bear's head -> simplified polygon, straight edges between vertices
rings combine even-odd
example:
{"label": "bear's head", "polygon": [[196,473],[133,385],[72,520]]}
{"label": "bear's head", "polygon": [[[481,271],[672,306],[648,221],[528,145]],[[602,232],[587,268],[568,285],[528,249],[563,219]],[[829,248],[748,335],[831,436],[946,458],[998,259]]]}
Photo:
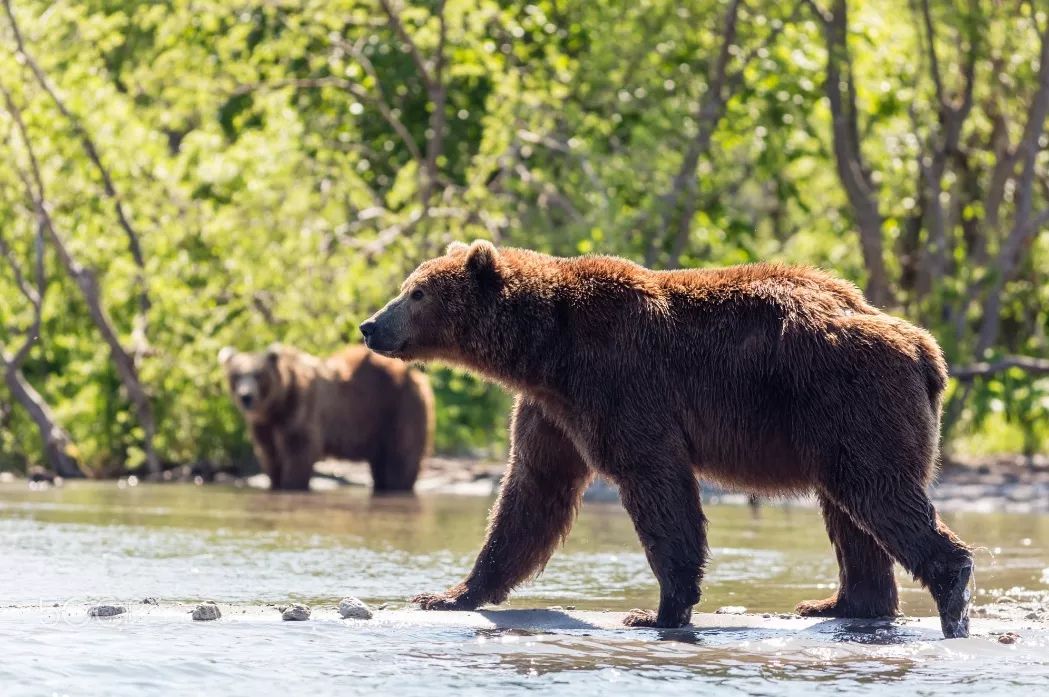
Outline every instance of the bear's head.
{"label": "bear's head", "polygon": [[360,326],[366,345],[378,353],[407,360],[446,360],[461,363],[471,348],[471,343],[486,332],[497,313],[497,306],[504,283],[500,254],[490,242],[479,240],[470,244],[452,243],[443,256],[424,262],[403,282],[400,294]]}
{"label": "bear's head", "polygon": [[259,353],[239,352],[228,346],[220,350],[218,358],[226,374],[230,391],[237,406],[248,419],[260,418],[269,412],[274,405],[281,401],[284,391],[284,381],[280,365],[283,350],[279,344],[273,344],[264,351]]}

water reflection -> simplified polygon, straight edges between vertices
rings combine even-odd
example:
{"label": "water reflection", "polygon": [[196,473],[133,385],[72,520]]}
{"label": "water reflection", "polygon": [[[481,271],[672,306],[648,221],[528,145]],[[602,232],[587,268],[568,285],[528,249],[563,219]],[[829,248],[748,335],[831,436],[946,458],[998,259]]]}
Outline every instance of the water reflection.
{"label": "water reflection", "polygon": [[[490,499],[477,497],[431,496],[373,498],[358,490],[273,495],[253,490],[175,485],[137,487],[121,490],[111,483],[86,483],[33,493],[18,485],[0,486],[0,544],[14,563],[0,567],[0,587],[12,589],[11,601],[62,600],[71,593],[86,595],[106,586],[169,600],[191,600],[200,594],[228,601],[301,599],[327,602],[349,592],[373,601],[400,601],[417,592],[438,590],[458,580],[468,569],[481,540]],[[744,506],[707,506],[712,551],[700,610],[712,611],[723,605],[741,605],[753,612],[789,612],[798,601],[828,596],[836,579],[836,565],[817,512],[768,504],[757,519]],[[512,597],[510,607],[574,605],[584,609],[624,609],[655,606],[658,592],[630,522],[617,504],[586,504],[564,548],[556,553],[543,574]],[[1030,541],[1049,540],[1049,517],[966,513],[949,516],[953,528],[988,551],[978,555],[978,588],[1047,588],[1045,546]],[[904,612],[929,615],[934,609],[926,592],[901,576]],[[47,570],[52,565],[79,570],[74,579],[59,579]],[[19,582],[31,568],[39,571],[39,584]]]}
{"label": "water reflection", "polygon": [[[396,690],[399,694],[466,695],[522,690],[561,690],[604,697],[657,690],[662,694],[862,694],[1025,695],[1049,682],[1049,636],[1021,630],[1023,642],[1007,647],[985,637],[943,643],[935,630],[891,621],[821,622],[808,632],[734,626],[729,615],[718,628],[610,631],[576,620],[556,631],[483,630],[449,627],[385,626],[318,620],[292,627],[273,616],[243,621],[237,609],[290,601],[330,606],[346,593],[399,607],[413,593],[444,588],[466,572],[480,543],[490,499],[431,495],[373,498],[357,490],[278,495],[223,487],[141,486],[121,490],[109,483],[85,483],[44,491],[0,485],[0,587],[5,605],[34,605],[40,612],[0,619],[0,682],[6,695],[100,691],[118,695],[184,693],[255,694],[308,691],[314,696]],[[709,505],[711,556],[700,610],[710,612],[724,605],[743,605],[753,612],[786,613],[800,600],[827,596],[837,573],[819,516],[813,510],[766,505],[756,519],[745,506]],[[614,504],[587,504],[565,547],[557,553],[542,576],[513,596],[509,607],[576,606],[580,609],[654,608],[659,592],[626,515]],[[957,513],[948,522],[966,538],[991,550],[979,557],[979,588],[1047,588],[1045,542],[1049,537],[1049,517]],[[136,604],[148,595],[168,604],[213,599],[228,605],[222,621],[203,625],[179,616],[153,618]],[[54,603],[81,605],[97,598],[126,603],[133,609],[124,622],[56,621]],[[904,610],[925,615],[933,611],[927,594],[904,578]]]}

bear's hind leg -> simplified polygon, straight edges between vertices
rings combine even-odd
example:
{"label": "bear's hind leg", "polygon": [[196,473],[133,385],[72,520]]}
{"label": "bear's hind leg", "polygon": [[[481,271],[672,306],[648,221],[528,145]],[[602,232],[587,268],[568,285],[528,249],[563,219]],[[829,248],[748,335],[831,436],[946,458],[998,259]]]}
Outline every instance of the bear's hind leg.
{"label": "bear's hind leg", "polygon": [[387,435],[385,443],[369,462],[373,480],[373,489],[376,493],[395,492],[408,492],[412,491],[418,477],[425,446],[423,439],[414,439],[408,442],[400,442],[401,434],[394,432]]}
{"label": "bear's hind leg", "polygon": [[592,475],[576,449],[557,425],[546,418],[535,404],[519,398],[513,417],[510,460],[497,500],[490,513],[486,539],[471,571],[463,582],[441,593],[420,594],[410,599],[426,610],[471,610],[487,603],[497,604],[505,600],[513,587],[539,572],[550,558],[556,546],[568,533],[584,490]]}
{"label": "bear's hind leg", "polygon": [[[847,512],[856,524],[877,539],[881,546],[930,591],[938,607],[943,633],[946,638],[967,637],[969,630],[969,584],[972,578],[973,562],[971,551],[939,518],[921,483],[902,478],[877,477],[861,490],[851,486],[838,486],[832,491],[824,490],[831,500]],[[867,474],[878,471],[868,467]]]}
{"label": "bear's hind leg", "polygon": [[638,467],[629,469],[630,474],[614,477],[620,489],[621,500],[630,515],[660,587],[659,611],[632,610],[623,621],[628,626],[675,628],[690,623],[693,606],[699,601],[700,593],[699,587],[707,555],[706,520],[702,512],[697,480],[689,467],[672,467],[667,469]]}
{"label": "bear's hind leg", "polygon": [[839,566],[839,587],[836,593],[827,599],[801,602],[794,611],[803,616],[858,618],[892,617],[898,615],[898,593],[893,570],[893,560],[870,535],[858,528],[844,511],[821,494],[820,502],[827,531],[835,550]]}

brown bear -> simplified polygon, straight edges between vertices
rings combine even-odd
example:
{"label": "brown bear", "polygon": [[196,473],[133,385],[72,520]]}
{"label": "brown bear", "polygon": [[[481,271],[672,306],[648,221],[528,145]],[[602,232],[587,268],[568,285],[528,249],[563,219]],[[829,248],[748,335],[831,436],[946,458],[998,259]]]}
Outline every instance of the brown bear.
{"label": "brown bear", "polygon": [[427,378],[399,360],[379,356],[358,345],[328,358],[319,358],[290,347],[274,344],[263,353],[239,353],[227,346],[218,354],[235,401],[248,422],[255,452],[274,489],[307,490],[315,462],[326,457],[369,461],[376,492],[409,491],[414,487],[421,461],[431,445],[434,419],[432,395]]}
{"label": "brown bear", "polygon": [[370,349],[403,359],[444,361],[470,368],[516,392],[509,467],[490,517],[486,539],[472,570],[461,583],[441,593],[414,597],[425,609],[470,609],[504,600],[514,586],[539,572],[569,529],[583,491],[595,472],[616,482],[660,587],[659,612],[632,610],[625,623],[635,626],[677,627],[689,623],[708,552],[696,474],[734,488],[765,494],[817,493],[840,566],[840,587],[832,598],[800,604],[800,614],[836,617],[873,617],[899,614],[892,562],[898,561],[932,592],[946,637],[967,636],[972,553],[939,518],[925,492],[938,459],[939,418],[947,371],[939,348],[929,333],[869,306],[855,286],[814,269],[762,264],[703,270],[651,271],[626,260],[608,257],[559,258],[480,242],[452,245],[445,256],[425,262],[405,280],[399,295],[360,327]]}

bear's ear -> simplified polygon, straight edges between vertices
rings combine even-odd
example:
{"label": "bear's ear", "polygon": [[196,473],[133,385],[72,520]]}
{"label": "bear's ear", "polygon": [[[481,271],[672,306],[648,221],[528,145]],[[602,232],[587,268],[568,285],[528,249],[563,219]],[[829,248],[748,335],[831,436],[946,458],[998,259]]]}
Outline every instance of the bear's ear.
{"label": "bear's ear", "polygon": [[267,348],[265,354],[267,360],[274,364],[276,363],[283,351],[283,345],[278,342],[272,342]]}
{"label": "bear's ear", "polygon": [[474,273],[496,273],[498,264],[498,252],[492,243],[486,240],[479,239],[474,241],[468,248],[467,259],[467,268]]}
{"label": "bear's ear", "polygon": [[235,349],[230,346],[223,346],[218,353],[218,360],[221,365],[226,366],[236,353]]}
{"label": "bear's ear", "polygon": [[462,252],[468,251],[470,246],[460,241],[453,241],[446,246],[445,254],[450,256]]}
{"label": "bear's ear", "polygon": [[469,247],[467,251],[466,266],[467,271],[473,276],[480,288],[488,290],[496,289],[500,286],[499,255],[497,250],[492,243],[486,240],[475,240]]}

